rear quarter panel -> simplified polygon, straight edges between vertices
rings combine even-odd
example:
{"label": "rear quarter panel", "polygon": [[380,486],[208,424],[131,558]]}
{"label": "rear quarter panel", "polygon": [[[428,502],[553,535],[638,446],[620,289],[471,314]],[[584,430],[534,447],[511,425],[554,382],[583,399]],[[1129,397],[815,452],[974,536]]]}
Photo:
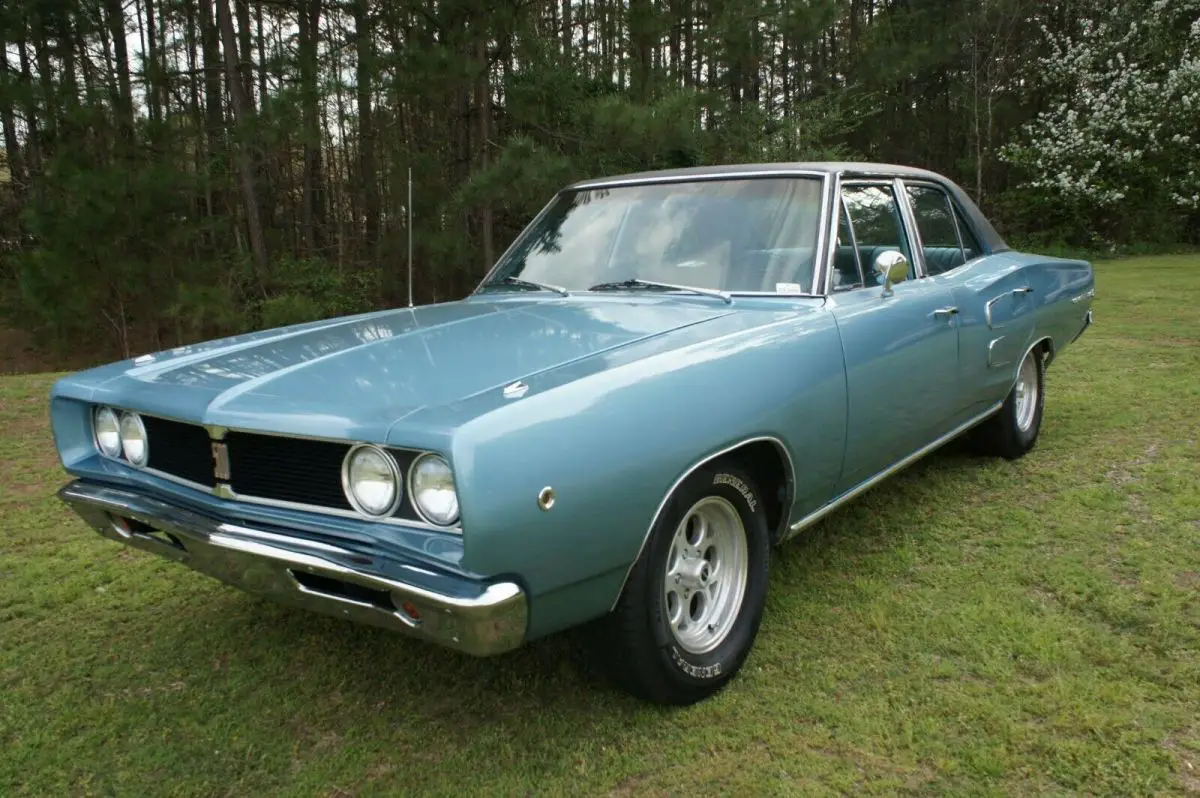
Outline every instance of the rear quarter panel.
{"label": "rear quarter panel", "polygon": [[[1094,278],[1091,266],[1086,261],[1067,260],[1008,251],[986,256],[935,279],[952,283],[960,313],[958,320],[960,335],[960,378],[964,385],[964,403],[957,420],[970,418],[1004,398],[1013,385],[1021,359],[1035,342],[1047,338],[1052,341],[1052,350],[1056,355],[1080,334],[1091,302]],[[988,308],[991,301],[990,325]]]}
{"label": "rear quarter panel", "polygon": [[1039,337],[1051,337],[1054,357],[1058,355],[1074,341],[1086,325],[1095,290],[1094,270],[1088,261],[1056,258],[1026,254],[1021,254],[1023,268],[1037,302],[1036,332]]}

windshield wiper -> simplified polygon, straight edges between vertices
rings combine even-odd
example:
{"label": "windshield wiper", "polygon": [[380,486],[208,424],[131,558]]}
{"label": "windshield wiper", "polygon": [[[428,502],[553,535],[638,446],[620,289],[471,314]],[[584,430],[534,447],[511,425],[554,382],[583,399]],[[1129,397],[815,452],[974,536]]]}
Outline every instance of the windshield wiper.
{"label": "windshield wiper", "polygon": [[554,292],[564,297],[569,297],[570,293],[564,288],[555,285],[527,280],[511,276],[506,276],[502,281],[503,283]]}
{"label": "windshield wiper", "polygon": [[720,298],[727,304],[732,304],[732,296],[724,291],[712,289],[647,280],[635,277],[623,281],[599,283],[590,287],[588,291],[597,291],[643,287],[657,288],[671,290],[687,291],[702,295]]}

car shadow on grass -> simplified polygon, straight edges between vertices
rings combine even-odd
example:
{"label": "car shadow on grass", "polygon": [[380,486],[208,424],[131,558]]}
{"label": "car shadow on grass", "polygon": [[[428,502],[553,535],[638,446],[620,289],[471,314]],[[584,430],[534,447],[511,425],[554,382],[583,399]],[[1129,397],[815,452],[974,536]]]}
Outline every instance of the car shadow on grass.
{"label": "car shadow on grass", "polygon": [[[530,711],[569,712],[578,719],[591,709],[636,714],[647,706],[626,696],[610,684],[600,663],[604,654],[593,645],[593,628],[588,625],[534,641],[513,652],[492,658],[474,658],[398,634],[330,618],[248,597],[232,589],[216,586],[213,600],[199,610],[205,620],[163,631],[168,648],[195,646],[198,635],[214,646],[215,679],[224,668],[254,667],[264,659],[287,674],[295,689],[320,691],[334,686],[348,704],[363,706],[394,702],[404,707],[406,719],[488,715],[506,715]],[[776,563],[785,570],[802,569],[806,580],[822,583],[850,551],[887,549],[898,527],[910,530],[920,525],[922,509],[913,499],[914,487],[932,479],[952,488],[955,480],[969,481],[971,472],[992,461],[974,456],[957,441],[882,484],[775,551]],[[769,608],[763,624],[771,624]]]}
{"label": "car shadow on grass", "polygon": [[[71,637],[39,643],[40,657],[76,662],[87,679],[54,679],[69,712],[50,715],[52,737],[79,741],[61,746],[61,766],[69,773],[124,773],[135,782],[161,778],[191,779],[198,790],[233,782],[248,792],[277,785],[378,784],[419,791],[420,778],[437,787],[438,772],[475,772],[479,780],[535,778],[540,768],[575,774],[583,763],[606,761],[615,769],[645,767],[647,749],[668,740],[700,755],[717,739],[693,734],[697,719],[716,736],[724,713],[770,718],[785,700],[788,712],[803,714],[810,699],[787,691],[807,650],[787,624],[800,612],[825,617],[832,601],[854,611],[855,593],[824,596],[822,586],[845,576],[859,558],[890,555],[897,533],[919,536],[923,514],[957,510],[924,506],[920,486],[933,480],[952,493],[966,490],[975,471],[987,463],[952,445],[885,483],[777,551],[767,613],[746,673],[715,699],[687,709],[659,708],[625,695],[604,679],[587,627],[556,634],[495,658],[477,659],[408,637],[259,600],[173,564],[135,553],[137,562],[109,566],[117,583],[79,609]],[[107,736],[115,723],[121,728],[122,746],[96,748],[73,730],[83,727]],[[194,773],[198,761],[210,763],[204,774]]]}

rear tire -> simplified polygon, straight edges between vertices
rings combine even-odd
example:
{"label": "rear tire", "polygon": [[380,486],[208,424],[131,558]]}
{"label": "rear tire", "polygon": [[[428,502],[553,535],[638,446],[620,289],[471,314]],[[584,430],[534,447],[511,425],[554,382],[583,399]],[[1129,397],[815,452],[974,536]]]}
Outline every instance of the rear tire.
{"label": "rear tire", "polygon": [[1016,382],[999,411],[976,428],[972,437],[977,449],[986,454],[1000,456],[1010,460],[1019,458],[1032,449],[1038,439],[1044,406],[1044,357],[1038,346],[1027,353],[1018,371]]}
{"label": "rear tire", "polygon": [[693,473],[676,489],[654,526],[613,612],[599,624],[597,641],[610,676],[626,690],[646,700],[666,705],[688,705],[713,695],[732,679],[748,656],[759,627],[765,602],[769,568],[770,538],[761,493],[747,472],[733,465],[712,464]]}

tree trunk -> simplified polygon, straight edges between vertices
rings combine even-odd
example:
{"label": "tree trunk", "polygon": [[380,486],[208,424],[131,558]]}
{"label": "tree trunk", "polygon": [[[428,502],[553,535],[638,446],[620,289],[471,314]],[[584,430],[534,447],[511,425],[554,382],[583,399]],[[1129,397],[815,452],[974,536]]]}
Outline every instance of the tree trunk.
{"label": "tree trunk", "polygon": [[157,121],[161,119],[161,99],[159,91],[162,76],[159,68],[158,51],[155,16],[153,0],[145,0],[147,46],[148,52],[146,71],[146,91],[151,121]]}
{"label": "tree trunk", "polygon": [[253,109],[255,105],[252,48],[252,33],[250,21],[249,0],[235,0],[239,39],[239,66],[248,103],[247,107]]}
{"label": "tree trunk", "polygon": [[300,3],[298,34],[299,65],[304,157],[302,222],[305,245],[310,255],[319,253],[324,245],[324,200],[319,102],[320,98],[318,68],[319,27],[321,8],[320,0],[305,0]]}
{"label": "tree trunk", "polygon": [[632,61],[630,72],[632,92],[635,100],[644,103],[648,101],[650,90],[650,76],[652,67],[651,56],[653,33],[651,29],[653,22],[650,0],[630,0],[628,24],[632,49]]}
{"label": "tree trunk", "polygon": [[[41,173],[41,142],[36,105],[31,92],[26,90],[23,94],[23,102],[26,125],[26,167],[31,178]],[[32,87],[33,83],[29,58],[25,38],[21,37],[17,41],[19,63],[22,86]]]}
{"label": "tree trunk", "polygon": [[216,7],[224,55],[226,77],[237,135],[236,158],[256,272],[260,288],[265,291],[268,267],[268,257],[257,197],[252,160],[244,136],[250,112],[238,68],[237,46],[232,17],[227,0],[217,0]]}
{"label": "tree trunk", "polygon": [[267,90],[266,75],[267,55],[265,47],[263,12],[263,3],[260,1],[255,3],[256,42],[259,59],[258,74],[259,108],[263,110],[266,106]]}
{"label": "tree trunk", "polygon": [[19,141],[16,134],[15,115],[12,100],[12,94],[8,89],[10,78],[7,56],[7,42],[6,31],[0,29],[0,129],[2,129],[6,160],[12,181],[17,188],[18,196],[23,196],[27,182],[27,175]]}
{"label": "tree trunk", "polygon": [[352,10],[354,18],[357,55],[356,74],[356,98],[358,119],[359,181],[363,192],[364,236],[365,250],[372,255],[376,252],[379,237],[380,203],[376,166],[372,79],[376,68],[374,62],[374,27],[370,15],[369,0],[355,0]]}
{"label": "tree trunk", "polygon": [[571,55],[572,45],[572,35],[573,31],[572,22],[572,0],[562,0],[561,7],[562,11],[561,15],[562,33],[562,51],[564,56],[569,60]]}
{"label": "tree trunk", "polygon": [[[479,65],[479,74],[476,87],[476,98],[479,121],[480,168],[485,171],[490,168],[491,102],[490,65],[485,30],[477,31],[476,58]],[[481,226],[483,257],[483,272],[490,268],[494,262],[494,217],[491,202],[485,199],[481,209]]]}
{"label": "tree trunk", "polygon": [[116,75],[118,83],[117,106],[118,123],[126,139],[131,141],[133,137],[134,119],[134,109],[131,77],[130,73],[124,10],[120,0],[105,0],[104,6],[108,31],[111,35],[114,54]]}

